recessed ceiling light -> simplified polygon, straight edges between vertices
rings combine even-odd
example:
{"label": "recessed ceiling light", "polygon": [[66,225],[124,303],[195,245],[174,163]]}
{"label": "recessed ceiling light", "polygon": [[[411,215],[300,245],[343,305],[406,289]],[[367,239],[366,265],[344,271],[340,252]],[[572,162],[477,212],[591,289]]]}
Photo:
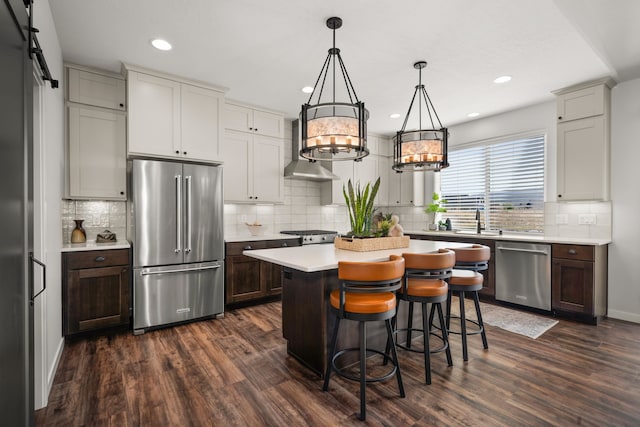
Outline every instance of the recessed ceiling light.
{"label": "recessed ceiling light", "polygon": [[466,115],[471,118],[473,117],[476,117],[480,115],[481,114],[477,112],[473,112]]}
{"label": "recessed ceiling light", "polygon": [[314,88],[310,86],[306,86],[301,89],[301,91],[304,93],[312,93],[314,89]]}
{"label": "recessed ceiling light", "polygon": [[494,81],[494,83],[504,83],[509,82],[512,78],[512,77],[508,75],[504,75],[504,76],[497,77]]}
{"label": "recessed ceiling light", "polygon": [[393,113],[388,116],[392,119],[396,119],[401,117],[401,114],[397,113]]}
{"label": "recessed ceiling light", "polygon": [[170,50],[172,49],[172,45],[168,42],[166,40],[160,39],[153,39],[151,42],[152,46],[159,50],[166,51]]}

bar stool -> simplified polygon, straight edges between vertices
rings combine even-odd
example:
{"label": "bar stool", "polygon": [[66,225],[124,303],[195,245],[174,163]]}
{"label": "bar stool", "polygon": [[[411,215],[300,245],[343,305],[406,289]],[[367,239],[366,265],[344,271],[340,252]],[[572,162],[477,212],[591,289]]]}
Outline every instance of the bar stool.
{"label": "bar stool", "polygon": [[[404,258],[391,254],[389,261],[377,262],[339,262],[338,269],[339,289],[333,290],[330,295],[330,305],[332,312],[336,314],[337,318],[330,345],[331,351],[331,356],[326,370],[323,391],[327,391],[332,371],[343,377],[360,383],[360,420],[366,420],[366,406],[365,389],[366,383],[385,380],[395,375],[397,380],[401,397],[405,397],[396,348],[393,342],[393,335],[390,320],[396,313],[397,305],[395,291],[400,288],[405,268]],[[366,363],[367,353],[372,353],[389,356],[384,352],[366,347],[366,322],[384,320],[388,338],[392,343],[391,348],[393,369],[384,375],[372,378],[366,378]],[[341,319],[355,320],[359,322],[359,347],[344,349],[336,352],[338,331]],[[336,360],[345,353],[359,349],[359,376],[351,375],[342,369],[336,366]]]}
{"label": "bar stool", "polygon": [[[467,335],[481,334],[484,349],[488,349],[488,344],[487,340],[479,302],[478,291],[482,290],[484,277],[478,271],[486,270],[488,267],[488,262],[490,258],[490,247],[475,244],[470,247],[460,248],[454,248],[456,259],[455,268],[452,275],[449,279],[449,297],[447,301],[447,313],[446,326],[449,332],[461,335],[463,350],[463,360],[468,362]],[[477,321],[466,318],[465,307],[465,293],[470,292],[473,298],[476,312]],[[457,292],[459,297],[460,316],[451,316],[451,297],[453,292]],[[450,321],[452,317],[460,319],[460,331],[454,331],[450,329]],[[475,324],[478,328],[471,331],[467,331],[467,322]]]}
{"label": "bar stool", "polygon": [[[448,336],[441,304],[447,300],[448,292],[448,285],[445,279],[451,276],[453,267],[455,263],[455,253],[448,249],[441,249],[437,252],[424,254],[408,253],[403,254],[405,261],[405,275],[401,289],[397,291],[398,300],[403,300],[409,302],[407,328],[393,330],[397,341],[397,332],[407,331],[407,340],[405,345],[395,343],[399,348],[424,354],[425,376],[426,384],[431,384],[430,354],[445,351],[448,365],[452,367],[452,359],[448,341]],[[413,328],[413,303],[420,303],[422,307],[422,329]],[[415,349],[411,347],[411,331],[423,331],[423,349]],[[431,332],[432,328],[435,309],[437,309],[441,335]],[[429,339],[431,335],[438,337],[442,342],[442,346],[430,350]],[[427,321],[427,304],[431,304],[431,312]],[[397,322],[397,314],[392,321],[394,327]]]}

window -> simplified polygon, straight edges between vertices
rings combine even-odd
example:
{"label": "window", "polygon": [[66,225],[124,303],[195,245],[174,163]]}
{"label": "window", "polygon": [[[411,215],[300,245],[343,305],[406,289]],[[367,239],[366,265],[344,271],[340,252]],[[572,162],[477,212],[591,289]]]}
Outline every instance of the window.
{"label": "window", "polygon": [[441,171],[441,189],[442,197],[447,200],[445,216],[451,218],[453,229],[475,229],[476,209],[480,212],[481,226],[488,230],[498,230],[524,232],[544,232],[544,135],[506,141],[502,140],[453,149],[449,153],[449,162],[451,166]]}

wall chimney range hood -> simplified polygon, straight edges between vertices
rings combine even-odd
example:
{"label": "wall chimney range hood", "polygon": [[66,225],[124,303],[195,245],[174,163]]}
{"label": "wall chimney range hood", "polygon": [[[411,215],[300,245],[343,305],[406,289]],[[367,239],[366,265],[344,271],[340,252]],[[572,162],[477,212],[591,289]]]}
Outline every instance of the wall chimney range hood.
{"label": "wall chimney range hood", "polygon": [[338,177],[315,161],[310,161],[300,157],[300,131],[299,120],[294,120],[292,123],[292,161],[284,168],[284,177],[287,179],[293,179],[315,181],[327,181],[340,179]]}

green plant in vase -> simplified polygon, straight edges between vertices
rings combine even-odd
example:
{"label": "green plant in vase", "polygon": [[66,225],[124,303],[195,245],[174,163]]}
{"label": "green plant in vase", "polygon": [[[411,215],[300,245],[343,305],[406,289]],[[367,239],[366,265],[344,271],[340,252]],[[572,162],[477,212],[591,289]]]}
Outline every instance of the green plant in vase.
{"label": "green plant in vase", "polygon": [[343,184],[343,193],[347,207],[351,228],[349,235],[357,237],[368,237],[372,235],[372,227],[374,208],[374,201],[378,191],[380,183],[380,178],[378,178],[372,187],[368,182],[363,189],[357,182],[355,189],[350,179],[347,184],[347,189]]}
{"label": "green plant in vase", "polygon": [[428,225],[430,229],[438,230],[438,225],[436,221],[436,217],[438,213],[447,212],[447,209],[442,206],[443,203],[447,203],[447,199],[441,199],[438,193],[434,192],[432,195],[432,202],[426,207],[424,211],[428,216]]}

